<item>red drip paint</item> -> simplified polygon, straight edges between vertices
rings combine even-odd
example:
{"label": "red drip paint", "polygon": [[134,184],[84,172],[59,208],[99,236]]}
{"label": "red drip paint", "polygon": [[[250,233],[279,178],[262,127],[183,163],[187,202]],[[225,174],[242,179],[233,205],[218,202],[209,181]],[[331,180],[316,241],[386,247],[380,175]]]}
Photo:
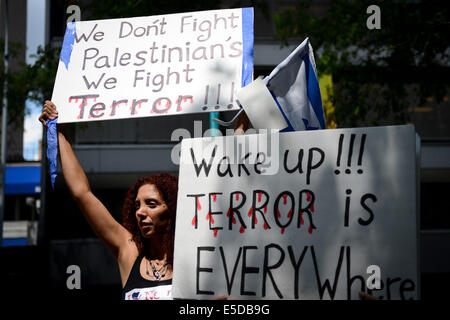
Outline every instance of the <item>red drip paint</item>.
{"label": "red drip paint", "polygon": [[257,220],[256,215],[253,211],[253,207],[252,206],[248,212],[248,216],[251,217],[253,214],[255,217],[255,224],[258,224],[258,218]]}
{"label": "red drip paint", "polygon": [[264,228],[265,230],[269,229],[269,227],[267,223],[265,221],[264,224]]}
{"label": "red drip paint", "polygon": [[267,212],[267,206],[265,206],[264,209],[264,214],[268,213]]}
{"label": "red drip paint", "polygon": [[201,205],[199,200],[197,197],[197,210],[201,210]]}
{"label": "red drip paint", "polygon": [[314,213],[315,208],[314,210],[314,204],[311,204],[310,208],[312,213],[313,211]]}
{"label": "red drip paint", "polygon": [[[235,224],[236,224],[236,220],[233,214],[232,219],[232,223]],[[227,212],[227,217],[230,217],[230,207]]]}
{"label": "red drip paint", "polygon": [[239,193],[237,193],[236,196],[236,200],[239,200]]}
{"label": "red drip paint", "polygon": [[311,225],[308,230],[309,234],[312,234],[313,229]]}
{"label": "red drip paint", "polygon": [[217,194],[213,194],[212,197],[213,195],[213,201],[216,202],[217,196]]}
{"label": "red drip paint", "polygon": [[281,234],[284,234],[285,230],[285,228],[281,228]]}
{"label": "red drip paint", "polygon": [[287,203],[287,195],[285,194],[286,195],[282,195],[283,199],[283,204],[286,205]]}
{"label": "red drip paint", "polygon": [[303,212],[301,212],[300,215],[300,222],[302,226],[304,223],[303,216]]}
{"label": "red drip paint", "polygon": [[206,216],[206,220],[209,220],[211,217],[211,224],[214,224],[214,219],[212,215],[208,212],[208,214]]}
{"label": "red drip paint", "polygon": [[311,201],[311,194],[308,192],[306,193],[307,197],[307,201]]}
{"label": "red drip paint", "polygon": [[277,217],[280,218],[281,216],[280,212],[281,211],[277,210]]}
{"label": "red drip paint", "polygon": [[258,192],[258,202],[261,202],[262,198],[262,193],[260,192]]}
{"label": "red drip paint", "polygon": [[291,208],[287,216],[289,218],[291,218],[293,214],[293,212],[292,208]]}
{"label": "red drip paint", "polygon": [[250,217],[253,215],[254,215],[255,223],[256,225],[258,222],[256,215],[253,211],[253,207],[251,207],[248,213],[249,218]]}
{"label": "red drip paint", "polygon": [[245,231],[245,229],[243,225],[241,225],[239,232],[242,233],[246,232]]}
{"label": "red drip paint", "polygon": [[216,239],[219,229],[215,229],[213,230],[214,236]]}
{"label": "red drip paint", "polygon": [[[88,99],[94,99],[94,102],[96,102],[96,98],[88,97],[84,98],[86,99],[81,99],[82,102],[81,102],[79,106],[80,112],[78,116],[77,115],[77,119],[81,119],[82,111],[85,106],[87,106],[88,102]],[[78,97],[76,100],[75,98],[75,103],[79,102],[78,101]],[[89,113],[88,118],[92,118]],[[86,102],[86,105],[83,106],[84,102]],[[70,103],[70,98],[69,101]]]}
{"label": "red drip paint", "polygon": [[192,226],[195,226],[196,222],[196,216],[194,216],[192,220],[192,224],[191,222]]}

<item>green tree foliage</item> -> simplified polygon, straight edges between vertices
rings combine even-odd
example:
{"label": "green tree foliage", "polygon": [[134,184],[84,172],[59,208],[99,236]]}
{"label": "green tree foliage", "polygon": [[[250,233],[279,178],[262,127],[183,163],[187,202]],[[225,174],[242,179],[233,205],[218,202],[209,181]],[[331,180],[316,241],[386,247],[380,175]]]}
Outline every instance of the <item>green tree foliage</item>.
{"label": "green tree foliage", "polygon": [[[407,108],[423,103],[426,98],[432,97],[440,102],[448,90],[450,48],[448,43],[449,25],[449,9],[446,1],[413,1],[409,0],[375,1],[359,1],[341,0],[319,1],[297,0],[295,7],[274,16],[277,32],[276,36],[287,44],[294,37],[309,37],[316,54],[318,72],[332,74],[335,85],[332,98],[335,108],[336,121],[339,126],[375,124],[385,119],[394,124],[401,124],[408,120]],[[375,3],[381,10],[381,29],[368,29],[366,22],[373,12],[367,13],[367,8]]]}
{"label": "green tree foliage", "polygon": [[24,72],[29,82],[28,91],[28,98],[41,103],[52,96],[54,82],[56,74],[59,58],[60,48],[55,48],[48,44],[45,48],[39,47],[35,56],[36,60],[33,65],[27,66]]}

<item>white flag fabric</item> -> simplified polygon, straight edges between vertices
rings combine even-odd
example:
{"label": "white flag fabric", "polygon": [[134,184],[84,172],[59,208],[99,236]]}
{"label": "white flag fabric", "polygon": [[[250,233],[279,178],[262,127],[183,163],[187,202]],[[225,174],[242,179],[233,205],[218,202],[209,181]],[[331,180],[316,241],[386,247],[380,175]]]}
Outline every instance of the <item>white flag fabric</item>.
{"label": "white flag fabric", "polygon": [[288,127],[281,131],[295,131],[321,129],[326,129],[324,112],[321,97],[313,50],[307,37],[293,52],[272,71],[270,75],[264,78],[265,83],[274,97],[288,124]]}

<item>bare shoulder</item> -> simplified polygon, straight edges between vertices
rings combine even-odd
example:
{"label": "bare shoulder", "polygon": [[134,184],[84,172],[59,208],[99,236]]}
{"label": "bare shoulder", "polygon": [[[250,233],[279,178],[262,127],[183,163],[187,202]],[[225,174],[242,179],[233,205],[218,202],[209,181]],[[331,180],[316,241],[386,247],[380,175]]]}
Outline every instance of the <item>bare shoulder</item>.
{"label": "bare shoulder", "polygon": [[123,245],[120,247],[117,258],[117,262],[119,267],[122,284],[124,286],[134,263],[139,254],[139,252],[135,242],[133,241],[131,233]]}
{"label": "bare shoulder", "polygon": [[139,252],[136,244],[132,238],[132,234],[129,234],[126,240],[119,250],[119,253],[117,258],[119,263],[123,262],[126,263],[132,260],[131,264],[133,264],[135,259],[139,254]]}

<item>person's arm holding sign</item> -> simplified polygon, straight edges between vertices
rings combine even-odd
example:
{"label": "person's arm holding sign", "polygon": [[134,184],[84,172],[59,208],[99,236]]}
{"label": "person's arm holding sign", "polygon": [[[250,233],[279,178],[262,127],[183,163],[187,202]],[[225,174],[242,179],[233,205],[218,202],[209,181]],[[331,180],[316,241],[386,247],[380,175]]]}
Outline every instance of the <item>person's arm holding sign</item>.
{"label": "person's arm holding sign", "polygon": [[[77,203],[91,227],[97,235],[113,254],[120,264],[119,254],[124,250],[125,245],[131,237],[130,233],[120,224],[115,220],[98,198],[93,195],[87,178],[73,151],[71,146],[66,137],[62,126],[58,124],[58,144],[60,161],[65,180],[72,196]],[[59,116],[55,105],[50,101],[46,101],[41,115],[38,119],[46,126],[46,119],[52,120]]]}

